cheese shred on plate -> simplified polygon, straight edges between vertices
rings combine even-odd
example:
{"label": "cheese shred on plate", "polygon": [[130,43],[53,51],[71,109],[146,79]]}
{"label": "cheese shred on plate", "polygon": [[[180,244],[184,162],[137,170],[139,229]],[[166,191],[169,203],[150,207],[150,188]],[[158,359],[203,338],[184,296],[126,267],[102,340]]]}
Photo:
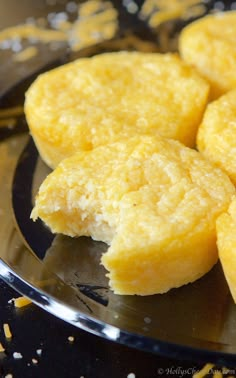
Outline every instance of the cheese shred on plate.
{"label": "cheese shred on plate", "polygon": [[27,298],[22,296],[22,297],[15,298],[13,299],[14,305],[17,308],[21,308],[25,306],[27,306],[27,305],[32,303],[30,299]]}
{"label": "cheese shred on plate", "polygon": [[7,339],[11,339],[12,338],[12,334],[8,323],[4,323],[3,325],[3,329],[5,336]]}

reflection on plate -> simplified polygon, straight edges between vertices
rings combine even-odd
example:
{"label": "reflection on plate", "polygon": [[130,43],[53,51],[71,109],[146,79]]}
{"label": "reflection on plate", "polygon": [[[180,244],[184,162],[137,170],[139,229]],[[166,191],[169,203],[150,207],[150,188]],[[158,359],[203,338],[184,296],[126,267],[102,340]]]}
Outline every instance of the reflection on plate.
{"label": "reflection on plate", "polygon": [[[1,215],[0,240],[0,277],[40,306],[59,317],[81,328],[103,337],[137,348],[178,358],[188,358],[234,365],[236,356],[236,307],[233,303],[220,266],[215,266],[213,270],[204,277],[196,282],[171,291],[166,294],[143,297],[133,296],[118,296],[109,290],[105,269],[100,264],[100,257],[107,247],[104,243],[95,242],[89,238],[83,237],[74,239],[60,235],[55,236],[39,221],[33,223],[29,218],[37,188],[49,171],[39,157],[33,142],[24,131],[24,120],[19,118],[18,123],[13,130],[7,130],[1,135],[0,152],[0,211]],[[132,49],[141,45],[129,39],[122,38],[82,51],[90,55],[103,51],[118,49],[127,41]],[[1,98],[1,104],[8,104],[11,99],[9,92]],[[22,103],[22,91],[21,95],[17,99]]]}

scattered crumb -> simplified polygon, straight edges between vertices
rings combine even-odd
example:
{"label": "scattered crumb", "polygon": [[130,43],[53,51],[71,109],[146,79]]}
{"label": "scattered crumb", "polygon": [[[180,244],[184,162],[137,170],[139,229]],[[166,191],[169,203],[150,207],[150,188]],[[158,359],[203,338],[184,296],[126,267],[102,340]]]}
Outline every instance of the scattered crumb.
{"label": "scattered crumb", "polygon": [[32,362],[34,365],[38,364],[38,360],[34,358],[32,358]]}
{"label": "scattered crumb", "polygon": [[132,372],[128,374],[127,377],[128,378],[135,378],[136,377],[134,373],[133,374]]}
{"label": "scattered crumb", "polygon": [[7,378],[13,378],[13,375],[12,374],[8,374],[4,377]]}
{"label": "scattered crumb", "polygon": [[74,341],[74,336],[69,336],[68,339],[69,342],[73,343]]}
{"label": "scattered crumb", "polygon": [[38,54],[38,49],[34,46],[30,46],[19,52],[14,55],[13,59],[18,62],[23,62],[30,59],[34,57]]}
{"label": "scattered crumb", "polygon": [[16,359],[22,359],[23,357],[21,353],[19,352],[14,352],[13,354],[13,358]]}
{"label": "scattered crumb", "polygon": [[32,302],[31,300],[23,296],[22,297],[14,298],[14,304],[16,308],[20,308],[28,305],[29,304],[33,303]]}
{"label": "scattered crumb", "polygon": [[12,334],[8,323],[4,323],[3,326],[4,333],[6,338],[9,339],[13,338],[12,337]]}
{"label": "scattered crumb", "polygon": [[5,349],[1,343],[0,344],[0,353],[2,353],[6,350]]}
{"label": "scattered crumb", "polygon": [[42,354],[42,349],[37,349],[36,352],[38,356],[41,356]]}

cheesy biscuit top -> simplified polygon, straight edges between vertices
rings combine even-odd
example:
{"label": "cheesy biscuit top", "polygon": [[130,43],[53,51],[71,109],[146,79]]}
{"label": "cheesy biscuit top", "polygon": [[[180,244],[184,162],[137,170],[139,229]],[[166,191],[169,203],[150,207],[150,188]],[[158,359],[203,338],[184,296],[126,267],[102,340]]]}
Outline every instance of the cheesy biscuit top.
{"label": "cheesy biscuit top", "polygon": [[122,138],[128,138],[137,134],[155,135],[160,133],[164,136],[176,139],[189,146],[194,146],[197,129],[207,102],[209,86],[193,69],[183,62],[176,55],[166,54],[131,52],[117,52],[98,55],[91,58],[84,58],[65,65],[43,74],[37,78],[26,94],[25,111],[30,131],[42,157],[49,166],[54,167],[64,158],[70,156],[77,151],[91,150],[95,147],[117,141]]}

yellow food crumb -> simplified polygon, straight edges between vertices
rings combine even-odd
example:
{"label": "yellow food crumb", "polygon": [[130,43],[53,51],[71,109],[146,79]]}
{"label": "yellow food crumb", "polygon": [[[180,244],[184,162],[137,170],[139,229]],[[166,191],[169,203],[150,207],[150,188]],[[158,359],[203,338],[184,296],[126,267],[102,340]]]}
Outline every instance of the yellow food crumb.
{"label": "yellow food crumb", "polygon": [[[100,0],[89,0],[84,3],[80,4],[79,9],[79,14],[81,17],[85,17],[93,15],[95,13],[99,12],[101,9],[101,5],[102,5]],[[111,4],[110,2],[109,2],[104,2],[104,4],[106,3],[110,8]]]}
{"label": "yellow food crumb", "polygon": [[12,334],[8,323],[4,323],[3,325],[3,329],[5,336],[7,339],[11,339],[12,338]]}
{"label": "yellow food crumb", "polygon": [[6,350],[5,349],[3,346],[1,342],[0,345],[0,353],[2,353]]}
{"label": "yellow food crumb", "polygon": [[28,47],[18,53],[14,54],[13,58],[14,58],[15,61],[20,62],[25,62],[25,61],[30,59],[34,57],[38,54],[38,50],[35,46],[31,46],[29,47]]}
{"label": "yellow food crumb", "polygon": [[21,308],[28,305],[32,303],[33,302],[29,299],[25,297],[17,297],[19,298],[14,298],[14,306],[17,308]]}
{"label": "yellow food crumb", "polygon": [[11,27],[5,29],[0,32],[0,41],[3,41],[9,39],[14,39],[16,38],[21,39],[34,38],[40,41],[44,42],[59,41],[63,41],[67,40],[67,37],[65,33],[60,31],[48,29],[39,28],[39,27],[35,25],[25,24],[22,24]]}
{"label": "yellow food crumb", "polygon": [[146,0],[143,5],[141,11],[141,16],[148,19],[151,26],[155,27],[159,25],[163,22],[181,18],[182,19],[188,19],[191,15],[191,17],[195,17],[203,15],[206,9],[204,4],[198,0],[181,0],[183,1],[175,0],[168,1],[164,0]]}

